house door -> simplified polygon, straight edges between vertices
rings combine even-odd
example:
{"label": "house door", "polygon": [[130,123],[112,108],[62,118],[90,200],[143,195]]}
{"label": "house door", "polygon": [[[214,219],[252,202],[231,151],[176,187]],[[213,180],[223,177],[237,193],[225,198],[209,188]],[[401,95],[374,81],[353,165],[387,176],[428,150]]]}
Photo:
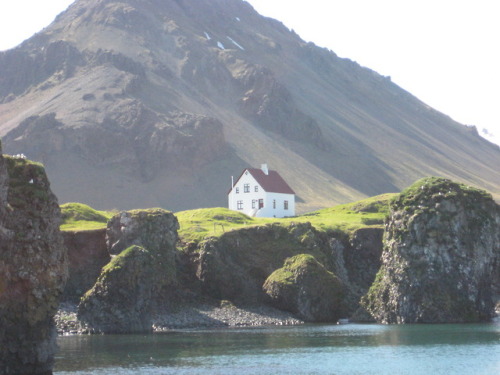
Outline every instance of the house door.
{"label": "house door", "polygon": [[264,207],[264,201],[263,199],[259,199],[258,208],[260,209]]}

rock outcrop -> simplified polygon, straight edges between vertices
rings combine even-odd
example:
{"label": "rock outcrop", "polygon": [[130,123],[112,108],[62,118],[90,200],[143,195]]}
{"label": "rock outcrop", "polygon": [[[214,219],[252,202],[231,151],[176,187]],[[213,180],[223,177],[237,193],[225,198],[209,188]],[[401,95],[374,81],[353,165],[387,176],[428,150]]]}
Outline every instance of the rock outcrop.
{"label": "rock outcrop", "polygon": [[51,191],[43,166],[20,157],[2,157],[0,152],[0,374],[50,374],[54,360],[56,331],[53,320],[67,275],[67,264],[66,251],[59,228],[60,222],[60,212],[57,200]]}
{"label": "rock outcrop", "polygon": [[62,232],[65,245],[68,251],[69,269],[69,275],[63,295],[62,300],[69,302],[77,303],[87,290],[92,288],[99,276],[103,267],[111,260],[106,244],[106,229],[97,229],[95,230],[71,231],[66,231]]}
{"label": "rock outcrop", "polygon": [[288,225],[274,224],[245,228],[228,232],[217,238],[209,238],[200,245],[197,271],[197,276],[201,283],[201,291],[212,298],[230,300],[236,303],[245,304],[261,303],[265,297],[262,286],[267,277],[277,269],[282,267],[285,259],[295,255],[305,253],[313,255],[319,262],[326,263],[326,256],[322,251],[325,247],[325,240],[309,223]]}
{"label": "rock outcrop", "polygon": [[382,228],[364,228],[354,231],[352,235],[329,234],[317,230],[309,223],[292,223],[288,225],[282,224],[270,224],[233,230],[215,238],[208,238],[196,248],[191,250],[191,256],[196,264],[196,275],[202,293],[216,299],[230,300],[238,304],[258,304],[270,301],[261,288],[267,278],[275,271],[282,268],[286,259],[301,254],[311,254],[328,272],[332,272],[341,282],[344,288],[343,314],[350,316],[358,310],[360,297],[367,292],[380,266],[380,256],[382,252]]}
{"label": "rock outcrop", "polygon": [[312,256],[307,254],[300,254],[286,260],[283,267],[273,272],[264,283],[263,289],[275,307],[296,314],[299,318],[309,322],[336,322],[343,314],[343,300],[345,287],[335,275],[329,271]]}
{"label": "rock outcrop", "polygon": [[152,318],[156,304],[176,282],[175,260],[178,224],[177,218],[170,212],[160,209],[151,209],[122,212],[114,216],[108,223],[106,239],[109,251],[112,256],[111,262],[104,267],[95,285],[83,297],[78,308],[78,318],[89,327],[90,332],[117,333],[148,332],[152,330]]}
{"label": "rock outcrop", "polygon": [[500,209],[487,192],[439,178],[427,178],[417,182],[403,192],[391,205],[391,215],[386,225],[382,266],[373,285],[363,299],[363,303],[377,321],[385,323],[439,323],[488,321],[493,315],[492,286],[495,263],[499,260],[500,246]]}

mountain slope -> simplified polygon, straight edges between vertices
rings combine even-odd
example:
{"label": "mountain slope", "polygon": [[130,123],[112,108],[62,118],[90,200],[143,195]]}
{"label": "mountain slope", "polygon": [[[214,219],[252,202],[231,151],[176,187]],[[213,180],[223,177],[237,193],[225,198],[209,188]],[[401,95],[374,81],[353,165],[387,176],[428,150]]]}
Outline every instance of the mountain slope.
{"label": "mountain slope", "polygon": [[240,0],[78,0],[51,25],[15,49],[0,54],[0,132],[6,152],[25,154],[44,163],[59,201],[80,201],[102,209],[159,206],[174,210],[224,205],[231,175],[238,175],[245,166],[258,166],[264,162],[280,172],[299,195],[298,211],[302,212],[381,193],[398,191],[422,176],[437,175],[469,183],[487,189],[500,198],[500,148],[484,140],[471,130],[429,107],[384,77],[349,60],[338,58],[334,53],[305,42],[279,22],[257,14],[249,4]]}

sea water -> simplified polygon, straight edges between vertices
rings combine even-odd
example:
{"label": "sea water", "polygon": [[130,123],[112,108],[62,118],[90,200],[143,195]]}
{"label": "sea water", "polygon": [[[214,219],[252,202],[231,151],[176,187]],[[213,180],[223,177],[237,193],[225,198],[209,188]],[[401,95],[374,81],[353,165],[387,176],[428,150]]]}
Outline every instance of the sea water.
{"label": "sea water", "polygon": [[182,331],[147,335],[104,335],[59,337],[58,342],[60,350],[56,358],[55,375],[94,374],[98,375],[137,374],[159,375],[168,374],[320,374],[343,375],[469,375],[500,375],[500,322],[485,324],[443,325],[364,325],[358,324],[336,325],[305,325],[301,326]]}

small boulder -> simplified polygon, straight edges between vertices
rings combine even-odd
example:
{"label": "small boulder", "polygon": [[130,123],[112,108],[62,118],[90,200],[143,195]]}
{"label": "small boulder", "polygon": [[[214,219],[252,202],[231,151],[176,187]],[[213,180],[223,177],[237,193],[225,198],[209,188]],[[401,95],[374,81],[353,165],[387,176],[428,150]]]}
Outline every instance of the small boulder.
{"label": "small boulder", "polygon": [[344,295],[344,289],[342,283],[335,275],[324,268],[313,256],[306,254],[300,254],[286,260],[283,267],[273,272],[264,283],[263,289],[274,306],[280,309],[294,313],[303,320],[311,322],[337,322],[343,312],[342,302]]}

